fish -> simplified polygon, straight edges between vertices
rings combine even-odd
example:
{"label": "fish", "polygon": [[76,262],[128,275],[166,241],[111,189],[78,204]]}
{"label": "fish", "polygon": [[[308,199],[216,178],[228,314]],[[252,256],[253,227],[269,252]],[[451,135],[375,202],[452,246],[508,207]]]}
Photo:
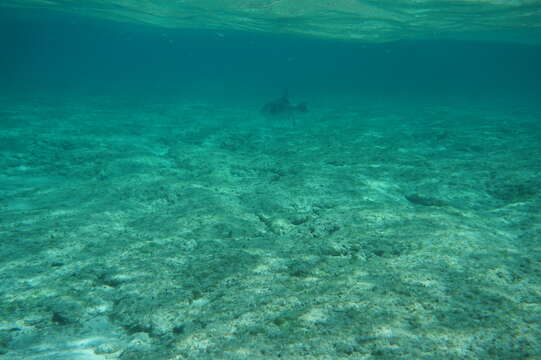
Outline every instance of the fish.
{"label": "fish", "polygon": [[283,95],[279,98],[268,102],[261,107],[261,113],[267,117],[276,118],[290,118],[296,113],[304,113],[308,112],[308,108],[306,103],[302,102],[297,104],[292,104],[289,100],[288,92],[289,91],[285,90]]}

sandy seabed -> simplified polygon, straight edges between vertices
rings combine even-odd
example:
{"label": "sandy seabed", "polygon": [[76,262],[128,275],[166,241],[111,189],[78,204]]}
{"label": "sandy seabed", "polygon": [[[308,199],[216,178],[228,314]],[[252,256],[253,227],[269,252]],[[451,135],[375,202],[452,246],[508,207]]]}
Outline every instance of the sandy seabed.
{"label": "sandy seabed", "polygon": [[541,111],[525,106],[501,106],[461,101],[429,104],[384,100],[344,106],[327,103],[290,119],[265,119],[255,106],[232,106],[204,101],[156,103],[98,98],[86,98],[57,102],[44,100],[18,101],[3,98],[0,117],[0,360],[186,359],[541,359]]}

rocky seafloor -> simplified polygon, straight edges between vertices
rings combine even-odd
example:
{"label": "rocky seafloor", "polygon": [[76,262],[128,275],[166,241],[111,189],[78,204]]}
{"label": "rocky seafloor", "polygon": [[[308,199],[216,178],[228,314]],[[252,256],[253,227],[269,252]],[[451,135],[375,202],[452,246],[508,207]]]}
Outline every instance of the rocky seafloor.
{"label": "rocky seafloor", "polygon": [[428,104],[386,101],[336,106],[329,102],[291,120],[261,118],[257,108],[205,102],[147,103],[91,98],[60,101],[38,100],[15,101],[3,98],[0,117],[0,360],[96,359],[540,359],[541,354],[541,111],[529,107],[455,101]]}

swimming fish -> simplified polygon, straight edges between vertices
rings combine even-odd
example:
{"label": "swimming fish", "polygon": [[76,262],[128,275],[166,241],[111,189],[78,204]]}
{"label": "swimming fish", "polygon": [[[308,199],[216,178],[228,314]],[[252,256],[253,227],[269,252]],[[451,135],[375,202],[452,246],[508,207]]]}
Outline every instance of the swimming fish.
{"label": "swimming fish", "polygon": [[296,112],[304,113],[308,111],[306,103],[300,103],[295,105],[290,102],[288,95],[288,91],[286,90],[283,96],[267,103],[261,108],[261,113],[269,117],[285,117],[289,118]]}

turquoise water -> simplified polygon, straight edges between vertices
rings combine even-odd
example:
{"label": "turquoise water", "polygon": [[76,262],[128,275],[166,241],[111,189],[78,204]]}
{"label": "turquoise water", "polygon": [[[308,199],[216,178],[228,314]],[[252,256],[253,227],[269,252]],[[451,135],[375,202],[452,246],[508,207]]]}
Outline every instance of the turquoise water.
{"label": "turquoise water", "polygon": [[[480,42],[434,38],[380,43],[352,42],[249,31],[168,29],[154,26],[120,23],[40,10],[2,10],[0,30],[0,303],[0,360],[105,359],[541,359],[541,140],[541,47],[514,42]],[[277,112],[260,111],[268,103],[280,105]]]}

